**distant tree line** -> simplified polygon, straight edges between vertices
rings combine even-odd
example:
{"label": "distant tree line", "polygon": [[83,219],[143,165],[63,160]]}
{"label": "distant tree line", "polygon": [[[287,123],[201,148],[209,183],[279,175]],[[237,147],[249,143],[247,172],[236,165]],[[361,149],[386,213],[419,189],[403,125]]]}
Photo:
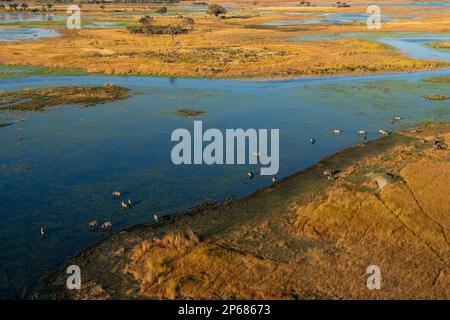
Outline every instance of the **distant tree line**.
{"label": "distant tree line", "polygon": [[[0,5],[0,9],[6,9],[7,7],[11,10],[27,10],[29,7],[30,6],[26,3],[12,3],[7,5],[1,4]],[[6,1],[9,2],[11,1]]]}
{"label": "distant tree line", "polygon": [[[32,12],[39,12],[41,11],[49,13],[54,5],[50,3],[44,4],[46,5],[41,5],[41,9],[34,7],[30,9],[30,8],[29,4],[25,3],[11,3],[6,5],[4,4],[0,4],[0,10],[5,10],[9,7],[9,11],[22,11],[29,10]],[[6,1],[9,2],[11,1]]]}

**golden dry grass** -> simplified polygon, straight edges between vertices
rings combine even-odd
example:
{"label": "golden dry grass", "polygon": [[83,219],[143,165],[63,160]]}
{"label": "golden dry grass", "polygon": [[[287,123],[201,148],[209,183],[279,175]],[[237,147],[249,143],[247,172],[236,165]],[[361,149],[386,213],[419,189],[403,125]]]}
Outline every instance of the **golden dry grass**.
{"label": "golden dry grass", "polygon": [[431,46],[438,48],[450,49],[450,42],[435,42],[431,43]]}
{"label": "golden dry grass", "polygon": [[[26,65],[69,68],[77,68],[88,72],[112,74],[202,77],[211,77],[222,78],[229,77],[284,78],[321,75],[378,73],[433,69],[449,65],[444,62],[421,61],[408,58],[398,52],[378,43],[353,39],[329,40],[302,42],[287,41],[290,37],[320,34],[331,34],[345,32],[367,32],[364,22],[344,25],[306,25],[267,27],[262,25],[268,21],[305,19],[302,15],[288,15],[290,11],[309,11],[318,13],[331,12],[360,12],[361,8],[338,9],[329,7],[303,8],[296,6],[283,8],[258,6],[242,9],[242,13],[236,16],[246,16],[250,18],[220,19],[205,15],[195,15],[183,14],[183,18],[172,15],[161,17],[155,17],[155,24],[165,25],[186,23],[184,18],[190,17],[195,20],[194,30],[190,33],[176,36],[175,42],[171,36],[131,34],[125,30],[106,29],[96,30],[83,29],[79,32],[70,32],[62,29],[63,36],[55,38],[17,43],[0,43],[0,62],[13,65]],[[429,31],[442,32],[450,30],[450,23],[441,17],[441,13],[434,13],[420,19],[384,23],[382,31]],[[149,6],[132,6],[126,10],[136,13],[144,12]],[[95,14],[99,9],[95,6],[83,6],[83,10]],[[273,14],[258,14],[265,9],[277,12]],[[403,12],[396,7],[388,9]]]}

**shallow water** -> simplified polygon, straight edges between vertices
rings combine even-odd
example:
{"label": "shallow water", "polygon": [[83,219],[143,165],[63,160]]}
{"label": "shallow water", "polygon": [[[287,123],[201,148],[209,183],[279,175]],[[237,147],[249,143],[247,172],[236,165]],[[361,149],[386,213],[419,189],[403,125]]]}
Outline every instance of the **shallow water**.
{"label": "shallow water", "polygon": [[208,9],[208,5],[176,5],[177,10],[178,9],[191,10],[202,10],[204,11]]}
{"label": "shallow water", "polygon": [[0,42],[12,42],[26,40],[35,40],[50,37],[58,36],[59,34],[57,31],[49,29],[37,28],[10,28],[0,27]]}
{"label": "shallow water", "polygon": [[[77,84],[96,85],[111,82],[131,88],[133,93],[129,99],[88,108],[76,106],[61,106],[37,113],[15,112],[0,112],[0,122],[22,121],[0,129],[0,239],[0,297],[18,298],[24,285],[32,290],[43,275],[63,264],[70,255],[106,236],[87,231],[87,223],[93,219],[113,221],[114,231],[138,223],[150,223],[154,212],[166,214],[191,206],[205,199],[223,199],[229,196],[243,196],[270,183],[270,177],[256,177],[249,182],[245,176],[248,169],[258,173],[258,166],[242,165],[194,165],[174,166],[169,157],[174,144],[170,140],[171,132],[177,128],[192,129],[194,119],[203,121],[204,128],[280,128],[280,178],[308,167],[324,157],[344,148],[364,141],[355,133],[362,128],[369,132],[369,139],[377,138],[377,129],[408,128],[423,120],[450,121],[450,101],[428,101],[422,97],[428,94],[448,94],[448,84],[427,83],[420,80],[425,77],[450,74],[450,70],[412,74],[264,82],[136,77],[85,76],[81,77],[34,77],[0,81],[0,91],[28,87],[46,87]],[[122,212],[110,195],[115,189],[137,202],[133,210]],[[196,118],[182,118],[173,113],[183,107],[205,110],[207,115]],[[40,225],[46,225],[48,235],[43,241],[39,236]],[[334,127],[344,131],[338,138],[329,134]],[[389,122],[396,114],[404,119],[396,125]],[[308,144],[311,137],[316,139],[316,145]]]}
{"label": "shallow water", "polygon": [[57,36],[60,35],[57,31],[51,29],[39,28],[17,27],[10,27],[9,24],[21,22],[30,22],[51,21],[62,20],[67,18],[61,15],[47,14],[2,13],[0,13],[0,24],[5,24],[0,27],[0,42],[13,42],[27,40],[36,40],[44,38]]}
{"label": "shallow water", "polygon": [[27,22],[48,21],[61,20],[66,18],[66,17],[58,15],[48,14],[27,14],[13,13],[15,14],[9,13],[0,13],[0,23],[6,23]]}
{"label": "shallow water", "polygon": [[[296,20],[274,21],[269,22],[262,24],[265,25],[273,26],[282,25],[293,25],[316,24],[343,24],[355,22],[366,22],[370,14],[364,13],[325,13],[316,18],[308,18],[300,20],[294,21]],[[395,19],[387,15],[383,15],[383,21],[393,21],[397,19]],[[299,13],[289,13],[292,14],[301,14]]]}
{"label": "shallow water", "polygon": [[280,20],[278,21],[272,21],[264,23],[263,25],[270,26],[276,26],[293,25],[298,25],[305,24],[304,21],[300,20],[296,21],[297,20]]}

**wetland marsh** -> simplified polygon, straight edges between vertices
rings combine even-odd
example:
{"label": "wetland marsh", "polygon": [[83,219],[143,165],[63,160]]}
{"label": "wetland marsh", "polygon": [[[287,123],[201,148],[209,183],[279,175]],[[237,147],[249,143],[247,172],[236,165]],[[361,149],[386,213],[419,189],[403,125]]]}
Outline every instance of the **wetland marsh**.
{"label": "wetland marsh", "polygon": [[[101,11],[99,5],[84,4],[86,28],[76,32],[65,30],[65,6],[55,4],[51,20],[41,21],[42,15],[9,13],[0,15],[0,118],[0,219],[0,298],[30,298],[39,286],[41,278],[60,267],[74,254],[103,239],[117,239],[117,234],[94,232],[87,227],[90,220],[113,221],[113,233],[140,224],[153,224],[155,212],[162,217],[182,212],[208,199],[222,201],[275,191],[276,196],[260,198],[273,204],[283,201],[281,189],[274,188],[270,177],[247,178],[247,171],[258,172],[258,166],[176,166],[170,162],[170,134],[177,128],[192,129],[193,120],[201,120],[206,128],[280,128],[280,180],[315,165],[318,161],[351,147],[372,142],[379,139],[379,130],[406,132],[424,122],[450,122],[449,80],[450,76],[449,36],[448,3],[386,5],[386,17],[380,31],[367,31],[365,24],[365,7],[335,8],[327,6],[304,8],[289,3],[278,6],[268,0],[258,5],[227,3],[230,19],[220,19],[205,14],[206,7],[184,4],[168,6],[168,14],[156,14],[157,5],[107,5]],[[270,257],[290,264],[289,246],[297,247],[297,242],[274,236],[265,215],[251,201],[240,209],[244,219],[235,212],[236,222],[205,216],[205,236],[217,240],[228,228],[237,232],[231,236],[234,246],[247,252],[249,261],[265,249],[252,250],[249,244],[261,237],[274,237],[286,255]],[[128,33],[126,26],[149,13],[155,25],[194,23],[189,33],[177,35],[139,35]],[[302,212],[289,232],[298,232],[305,221],[311,218],[318,230],[327,223],[314,215],[315,203],[295,203],[293,195],[289,207]],[[153,284],[132,297],[185,298],[194,293],[187,284],[183,292]],[[139,284],[142,258],[151,260],[149,251],[128,247],[127,256],[134,259],[128,270]],[[393,145],[398,142],[420,159],[431,146],[421,145],[417,154],[408,148],[420,142],[396,136],[389,140],[398,160],[404,158]],[[339,187],[351,185],[359,191],[370,189],[365,180],[349,168],[349,180],[338,180]],[[110,196],[115,189],[134,201],[133,209],[125,211]],[[223,287],[199,297],[253,297]],[[305,233],[312,258],[321,259],[314,241],[325,239],[311,230]],[[302,298],[338,297],[337,290],[296,292]],[[197,246],[201,241],[190,235],[183,250],[206,254],[210,248]],[[149,234],[170,242],[172,224]],[[366,165],[375,170],[403,170],[396,163],[387,168],[374,162]],[[166,281],[174,286],[186,275],[181,271]],[[262,221],[246,225],[249,212],[254,212]],[[424,297],[443,297],[437,288],[423,293]],[[428,136],[449,133],[432,125]],[[354,196],[340,190],[332,190],[331,197]],[[267,298],[264,287],[254,291],[258,298]],[[44,225],[48,234],[41,240],[38,230]],[[324,183],[315,176],[312,185],[322,188]],[[313,200],[311,190],[297,197]],[[444,247],[440,241],[429,240],[440,250]],[[215,253],[229,256],[226,246]],[[280,294],[276,298],[292,298],[296,295]],[[349,164],[337,156],[337,165]],[[331,133],[337,127],[341,132],[337,137]],[[437,230],[429,239],[440,239]],[[405,291],[405,298],[414,297],[413,293]],[[192,229],[202,221],[193,219]],[[367,136],[357,135],[360,130],[367,131]],[[348,294],[350,298],[368,296]],[[89,253],[95,255],[95,247]]]}

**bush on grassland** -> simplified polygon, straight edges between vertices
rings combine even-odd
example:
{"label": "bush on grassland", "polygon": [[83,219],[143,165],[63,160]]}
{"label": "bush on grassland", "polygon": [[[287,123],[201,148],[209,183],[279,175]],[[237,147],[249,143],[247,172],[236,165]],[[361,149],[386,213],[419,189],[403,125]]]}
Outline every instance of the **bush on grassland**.
{"label": "bush on grassland", "polygon": [[174,35],[183,34],[188,32],[188,29],[182,26],[178,25],[168,25],[164,26],[158,25],[149,25],[142,24],[138,25],[131,25],[126,28],[132,33],[141,34],[149,34]]}

